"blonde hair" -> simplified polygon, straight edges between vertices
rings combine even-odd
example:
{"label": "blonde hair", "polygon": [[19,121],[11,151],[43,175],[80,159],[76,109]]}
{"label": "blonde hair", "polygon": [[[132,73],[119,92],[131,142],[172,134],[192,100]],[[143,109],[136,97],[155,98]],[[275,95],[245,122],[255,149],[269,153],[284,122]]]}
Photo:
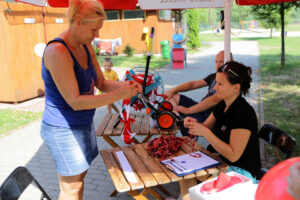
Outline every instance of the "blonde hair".
{"label": "blonde hair", "polygon": [[[100,19],[106,20],[106,15],[104,11],[104,9],[101,3],[97,0],[70,0],[70,5],[67,14],[68,20],[71,25],[76,19],[76,18],[80,18],[82,21],[83,22],[94,22],[99,20]],[[87,18],[93,14],[96,14],[100,16],[98,18],[90,19],[91,18]]]}

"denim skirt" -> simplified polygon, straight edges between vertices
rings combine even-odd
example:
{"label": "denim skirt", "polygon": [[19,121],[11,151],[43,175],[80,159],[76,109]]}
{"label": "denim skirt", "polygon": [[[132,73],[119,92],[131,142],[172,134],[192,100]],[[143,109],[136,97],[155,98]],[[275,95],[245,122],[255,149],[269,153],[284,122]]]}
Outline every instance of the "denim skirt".
{"label": "denim skirt", "polygon": [[98,150],[95,131],[93,123],[90,126],[81,128],[70,128],[58,127],[50,125],[42,121],[41,128],[41,135],[51,154],[54,160],[56,168],[58,174],[62,176],[72,176],[80,174],[87,170],[93,160],[98,154]]}

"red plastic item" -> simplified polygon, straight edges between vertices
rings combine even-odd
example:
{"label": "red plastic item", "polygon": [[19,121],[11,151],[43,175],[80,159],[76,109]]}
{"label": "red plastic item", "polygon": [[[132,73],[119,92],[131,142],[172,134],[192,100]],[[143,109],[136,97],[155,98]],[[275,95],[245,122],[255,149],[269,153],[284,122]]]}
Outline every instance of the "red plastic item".
{"label": "red plastic item", "polygon": [[300,162],[300,157],[295,157],[297,158],[292,158],[281,162],[270,169],[263,177],[260,182],[255,195],[255,200],[269,200],[267,199],[276,200],[294,200],[294,199],[287,191],[288,184],[286,179],[289,174],[289,167],[293,164],[297,162]]}
{"label": "red plastic item", "polygon": [[207,183],[202,186],[200,190],[202,193],[205,192],[210,193],[215,192],[219,192],[232,186],[238,183],[244,182],[239,177],[235,176],[231,176],[224,174],[226,173],[221,172],[217,179],[213,181]]}
{"label": "red plastic item", "polygon": [[173,69],[183,69],[184,67],[185,53],[184,48],[173,48]]}

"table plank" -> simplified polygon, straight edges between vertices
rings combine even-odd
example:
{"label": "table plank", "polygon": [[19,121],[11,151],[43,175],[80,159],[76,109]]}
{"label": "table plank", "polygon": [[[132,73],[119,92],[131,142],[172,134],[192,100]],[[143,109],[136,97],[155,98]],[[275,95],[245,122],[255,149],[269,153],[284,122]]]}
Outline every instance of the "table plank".
{"label": "table plank", "polygon": [[143,145],[138,144],[138,145],[131,146],[134,150],[139,156],[140,157],[147,168],[149,172],[153,173],[152,174],[159,184],[165,184],[171,182],[171,181],[169,178],[160,167],[160,165],[159,167],[153,158],[152,158],[142,146]]}
{"label": "table plank", "polygon": [[149,129],[150,125],[149,127],[149,122],[150,116],[144,116],[141,124],[141,134],[149,135],[147,134],[149,134],[149,130],[151,129]]}
{"label": "table plank", "polygon": [[178,128],[176,124],[174,124],[174,126],[170,129],[168,130],[168,134],[172,135],[176,135],[178,131]]}
{"label": "table plank", "polygon": [[107,127],[107,123],[108,124],[110,119],[112,115],[112,114],[107,113],[102,120],[100,125],[98,127],[96,133],[97,136],[102,136],[106,127]]}
{"label": "table plank", "polygon": [[[201,146],[200,144],[196,143],[195,146],[195,148],[199,149],[199,150],[204,152],[205,153],[209,155],[217,160],[222,163],[222,164],[217,167],[219,170],[219,171],[223,172],[227,172],[227,171],[229,167],[226,163],[224,163],[218,155],[215,155],[211,153],[206,149]],[[214,169],[208,169],[210,172]]]}
{"label": "table plank", "polygon": [[[131,190],[135,190],[144,188],[144,184],[143,183],[137,174],[136,171],[132,165],[132,164],[125,153],[124,153],[133,170],[134,173],[133,173],[135,177],[137,180],[137,182],[136,183],[132,182],[130,182],[127,180],[125,174],[124,176],[131,188]],[[117,156],[116,157],[116,152],[121,151],[122,151],[122,149],[118,147],[111,149],[112,153],[114,157],[114,158],[118,164],[119,168],[122,169],[123,174],[124,173],[121,165]]]}
{"label": "table plank", "polygon": [[121,148],[126,156],[128,160],[137,173],[140,178],[143,182],[145,186],[145,187],[149,187],[156,186],[158,183],[148,170],[144,163],[143,162],[140,158],[130,146],[126,146]]}
{"label": "table plank", "polygon": [[160,127],[159,132],[161,135],[168,135],[169,133],[169,129],[161,129]]}
{"label": "table plank", "polygon": [[141,124],[143,117],[137,117],[133,118],[135,119],[134,123],[132,125],[132,132],[135,133],[137,134],[135,135],[140,135],[141,133]]}
{"label": "table plank", "polygon": [[119,115],[120,114],[113,114],[105,130],[104,129],[104,134],[102,135],[112,135],[112,131],[113,133],[115,123]]}
{"label": "table plank", "polygon": [[[191,146],[187,145],[189,144],[184,144],[183,143],[182,148],[186,153],[188,153],[192,152],[192,150]],[[197,177],[199,176],[203,176],[208,174],[208,171],[204,170],[200,170],[202,171],[199,171],[195,173]]]}
{"label": "table plank", "polygon": [[120,122],[119,123],[115,129],[113,130],[112,135],[116,136],[120,136],[122,133],[124,127],[124,123]]}
{"label": "table plank", "polygon": [[130,187],[125,178],[122,172],[109,149],[105,149],[107,150],[101,150],[100,152],[101,154],[107,169],[109,173],[117,191],[120,192],[125,192],[130,191]]}
{"label": "table plank", "polygon": [[[207,169],[208,173],[216,175],[214,174],[216,174],[220,172],[220,171],[222,172],[226,172],[228,170],[229,166],[220,159],[220,157],[211,153],[206,149],[202,147],[199,143],[196,142],[194,148],[196,149],[194,150],[200,151],[214,158],[220,162],[223,163],[217,167],[209,169]],[[186,143],[190,146],[191,146],[191,143],[190,142]]]}
{"label": "table plank", "polygon": [[[153,157],[154,160],[157,164],[165,173],[172,181],[173,182],[179,181],[184,179],[182,178],[184,177],[180,177],[175,174],[169,170],[163,165],[160,163],[160,159],[156,157]],[[147,143],[143,143],[141,144],[146,151],[147,148],[148,143],[147,145]]]}

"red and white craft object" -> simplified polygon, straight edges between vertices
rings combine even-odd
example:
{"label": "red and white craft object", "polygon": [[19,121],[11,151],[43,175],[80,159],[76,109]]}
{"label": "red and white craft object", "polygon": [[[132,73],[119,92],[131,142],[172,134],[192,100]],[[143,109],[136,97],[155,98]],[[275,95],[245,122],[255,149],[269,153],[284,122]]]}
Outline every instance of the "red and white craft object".
{"label": "red and white craft object", "polygon": [[130,108],[131,108],[129,104],[130,104],[130,99],[127,99],[123,100],[123,112],[120,113],[121,119],[122,117],[121,121],[124,125],[124,128],[122,132],[121,136],[126,144],[131,144],[133,142],[132,138],[134,137],[135,133],[132,133],[131,126],[131,124],[135,121],[134,119],[130,117]]}
{"label": "red and white craft object", "polygon": [[[165,95],[161,94],[158,94],[158,87],[155,88],[146,94],[145,95],[148,99],[149,101],[152,105],[160,103],[157,100],[157,96],[161,96],[161,97],[165,98]],[[124,78],[124,81],[128,81],[128,80],[127,76],[130,75],[130,76],[134,81],[138,83],[142,86],[144,81],[144,74],[135,74],[137,75],[132,74],[131,75],[129,71],[126,71]],[[132,106],[135,110],[136,111],[141,111],[145,106],[142,102],[138,101],[136,101]],[[154,84],[155,81],[153,76],[155,75],[153,74],[148,74],[146,83],[146,87],[150,85]]]}

